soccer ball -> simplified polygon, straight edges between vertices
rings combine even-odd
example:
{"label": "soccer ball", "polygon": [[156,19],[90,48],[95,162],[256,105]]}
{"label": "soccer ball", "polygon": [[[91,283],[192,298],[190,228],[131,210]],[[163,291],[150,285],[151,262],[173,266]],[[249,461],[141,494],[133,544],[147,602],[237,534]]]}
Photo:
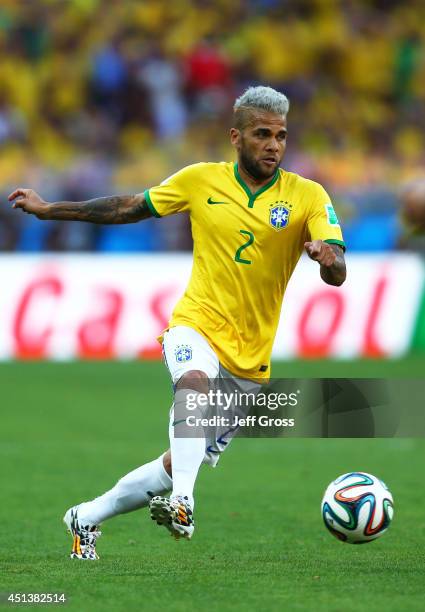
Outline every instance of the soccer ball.
{"label": "soccer ball", "polygon": [[388,528],[393,517],[393,498],[385,483],[370,474],[362,472],[352,472],[340,476],[327,487],[321,505],[322,515],[325,525],[332,534],[342,541],[354,544],[366,543],[374,540],[381,536]]}

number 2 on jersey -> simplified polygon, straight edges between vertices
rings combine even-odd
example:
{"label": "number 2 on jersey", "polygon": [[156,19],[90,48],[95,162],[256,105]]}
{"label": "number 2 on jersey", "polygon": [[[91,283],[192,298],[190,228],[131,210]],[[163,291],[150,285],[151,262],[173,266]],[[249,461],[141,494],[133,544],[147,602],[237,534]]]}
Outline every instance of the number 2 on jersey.
{"label": "number 2 on jersey", "polygon": [[246,264],[252,264],[251,260],[241,258],[241,254],[243,250],[244,250],[248,247],[253,244],[254,240],[254,236],[252,232],[245,230],[240,230],[239,233],[244,236],[245,234],[248,238],[248,240],[242,245],[237,249],[234,260],[239,263]]}

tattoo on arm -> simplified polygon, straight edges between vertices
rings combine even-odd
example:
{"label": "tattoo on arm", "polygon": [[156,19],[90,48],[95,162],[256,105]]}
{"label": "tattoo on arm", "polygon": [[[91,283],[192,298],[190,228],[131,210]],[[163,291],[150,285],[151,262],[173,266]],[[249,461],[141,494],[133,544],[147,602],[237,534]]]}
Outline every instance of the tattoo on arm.
{"label": "tattoo on arm", "polygon": [[321,265],[320,268],[320,273],[322,280],[328,284],[336,286],[342,285],[346,278],[346,267],[343,248],[339,245],[335,244],[331,244],[331,246],[334,251],[336,255],[336,259],[332,266],[328,267]]}
{"label": "tattoo on arm", "polygon": [[147,218],[152,216],[143,193],[135,195],[117,196],[112,196],[97,198],[82,202],[57,202],[50,205],[45,218],[51,220],[73,220],[90,222],[98,224],[118,224],[133,223]]}

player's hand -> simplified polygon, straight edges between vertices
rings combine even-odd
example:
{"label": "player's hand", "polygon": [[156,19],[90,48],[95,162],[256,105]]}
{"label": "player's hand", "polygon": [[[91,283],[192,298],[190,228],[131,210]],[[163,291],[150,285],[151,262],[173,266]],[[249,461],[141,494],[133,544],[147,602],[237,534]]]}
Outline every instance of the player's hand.
{"label": "player's hand", "polygon": [[310,242],[305,242],[304,246],[307,253],[309,257],[313,260],[326,267],[329,267],[333,265],[336,259],[336,254],[331,245],[321,240],[315,240]]}
{"label": "player's hand", "polygon": [[7,199],[11,202],[14,201],[13,208],[21,208],[25,213],[33,214],[39,218],[44,218],[50,205],[42,199],[33,189],[18,188],[9,195]]}

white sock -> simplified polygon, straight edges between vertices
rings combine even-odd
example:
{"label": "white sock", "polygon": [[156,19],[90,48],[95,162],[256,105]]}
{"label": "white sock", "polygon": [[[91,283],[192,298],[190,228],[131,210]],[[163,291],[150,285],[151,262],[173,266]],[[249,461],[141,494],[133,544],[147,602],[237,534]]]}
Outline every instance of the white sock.
{"label": "white sock", "polygon": [[91,501],[80,504],[78,508],[78,515],[82,524],[92,524],[97,525],[103,521],[114,516],[132,511],[147,506],[152,496],[162,494],[172,489],[172,480],[166,471],[163,464],[163,455],[153,461],[135,469],[119,480],[112,489]]}
{"label": "white sock", "polygon": [[[186,496],[193,509],[194,505],[193,491],[199,468],[203,460],[205,453],[205,437],[200,437],[184,438],[174,437],[175,427],[179,427],[179,425],[173,426],[174,418],[175,414],[179,419],[180,415],[188,415],[186,408],[187,394],[191,394],[195,396],[200,394],[192,390],[178,390],[175,394],[174,409],[171,413],[169,432],[172,465],[173,481],[173,486],[172,495]],[[189,413],[195,416],[202,416],[198,409]],[[182,422],[181,427],[187,428],[186,424]]]}

